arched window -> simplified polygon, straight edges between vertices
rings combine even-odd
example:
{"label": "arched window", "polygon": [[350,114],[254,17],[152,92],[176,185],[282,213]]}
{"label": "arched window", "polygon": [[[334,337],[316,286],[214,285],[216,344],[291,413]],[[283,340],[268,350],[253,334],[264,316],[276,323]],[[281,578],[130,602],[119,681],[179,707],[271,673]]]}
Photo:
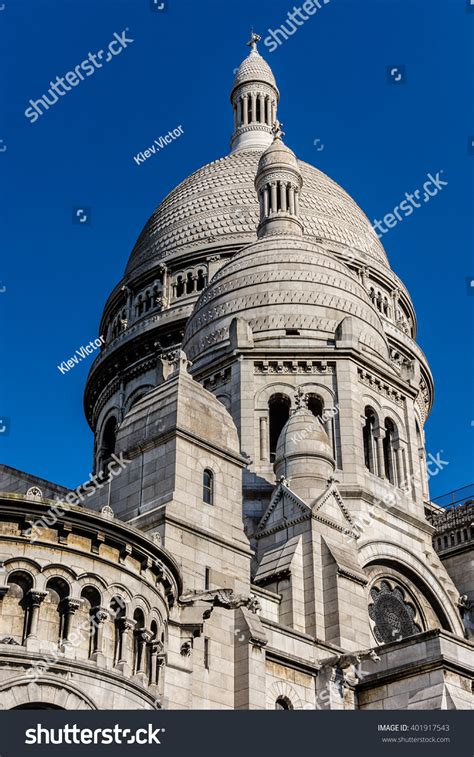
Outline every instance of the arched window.
{"label": "arched window", "polygon": [[78,659],[86,660],[91,658],[94,653],[98,651],[98,624],[96,616],[100,603],[100,592],[93,586],[89,585],[84,587],[81,592],[81,604],[76,610],[73,616],[69,619],[70,627],[68,630],[68,639],[76,651]]}
{"label": "arched window", "polygon": [[281,697],[278,697],[275,703],[275,710],[290,710],[294,709],[292,704],[290,700],[288,698],[284,696],[279,696]]}
{"label": "arched window", "polygon": [[0,638],[12,638],[20,645],[24,644],[28,631],[28,610],[29,604],[28,597],[28,593],[32,586],[32,579],[30,575],[23,571],[15,571],[9,576],[7,581],[9,588],[2,601],[2,610],[0,616]]}
{"label": "arched window", "polygon": [[206,280],[205,273],[203,269],[199,269],[197,274],[197,278],[196,287],[197,291],[201,291],[204,288],[206,284]]}
{"label": "arched window", "polygon": [[59,577],[48,579],[46,586],[47,594],[43,603],[42,612],[41,624],[48,639],[54,643],[60,643],[68,638],[70,617],[68,611],[67,598],[69,594],[69,587],[65,580]]}
{"label": "arched window", "polygon": [[316,395],[309,395],[307,403],[308,408],[312,413],[313,415],[321,421],[323,412],[323,402],[321,398]]}
{"label": "arched window", "polygon": [[111,624],[106,624],[106,628],[110,628],[111,632],[110,637],[107,638],[110,656],[113,660],[114,666],[121,660],[122,652],[122,621],[125,616],[126,610],[125,602],[122,597],[116,596],[110,601],[109,612],[112,622]]}
{"label": "arched window", "polygon": [[376,417],[373,409],[369,406],[367,406],[364,411],[365,415],[365,424],[363,428],[363,436],[364,458],[365,466],[370,472],[375,473],[376,471],[375,448],[374,437],[374,432]]}
{"label": "arched window", "polygon": [[192,272],[188,272],[186,278],[186,292],[187,294],[191,294],[194,290],[194,280]]}
{"label": "arched window", "polygon": [[272,463],[275,459],[276,449],[280,434],[289,417],[290,409],[290,400],[286,395],[280,394],[274,394],[269,401],[269,426],[270,460]]}
{"label": "arched window", "polygon": [[143,312],[143,299],[142,295],[139,295],[136,304],[135,308],[135,312],[137,317],[141,316]]}
{"label": "arched window", "polygon": [[117,422],[115,417],[111,416],[107,421],[105,425],[102,437],[101,458],[103,465],[109,460],[115,451]]}
{"label": "arched window", "polygon": [[202,496],[204,503],[211,505],[215,504],[214,503],[214,476],[213,472],[209,469],[205,469],[203,472],[203,492]]}
{"label": "arched window", "polygon": [[148,660],[147,645],[147,641],[150,637],[145,628],[145,620],[143,612],[141,609],[136,609],[132,618],[135,620],[134,637],[134,673],[147,673]]}
{"label": "arched window", "polygon": [[176,298],[177,298],[181,297],[184,293],[185,289],[185,285],[183,279],[183,278],[180,274],[177,278],[176,283]]}
{"label": "arched window", "polygon": [[394,485],[396,482],[395,470],[394,451],[395,427],[393,421],[387,417],[385,420],[385,435],[383,441],[383,448],[384,470],[385,477]]}

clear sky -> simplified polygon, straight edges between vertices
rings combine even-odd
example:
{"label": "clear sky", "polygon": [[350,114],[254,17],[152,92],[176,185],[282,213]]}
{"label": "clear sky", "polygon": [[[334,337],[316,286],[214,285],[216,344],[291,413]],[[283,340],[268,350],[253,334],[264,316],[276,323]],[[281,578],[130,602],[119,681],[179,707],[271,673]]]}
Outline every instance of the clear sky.
{"label": "clear sky", "polygon": [[[168,0],[166,11],[152,10],[150,0],[7,0],[0,17],[2,70],[7,72],[1,91],[0,153],[2,249],[0,307],[3,329],[0,410],[10,425],[0,435],[0,461],[73,488],[86,479],[91,469],[92,437],[82,410],[82,393],[93,354],[63,375],[56,366],[98,336],[99,318],[108,294],[119,279],[141,227],[167,193],[198,167],[227,153],[232,124],[229,96],[234,70],[246,55],[251,25],[263,38],[259,49],[273,68],[281,93],[279,115],[285,126],[285,140],[298,156],[329,174],[352,195],[372,220],[381,218],[437,171],[448,185],[382,237],[392,266],[405,282],[415,303],[419,326],[418,341],[428,358],[436,381],[435,405],[427,427],[427,450],[450,462],[430,485],[433,497],[474,481],[473,332],[474,288],[469,291],[467,279],[474,276],[473,243],[473,182],[474,148],[469,152],[469,136],[474,135],[472,47],[474,16],[465,0],[330,0],[273,53],[263,40],[286,21],[295,4],[289,0]],[[24,114],[27,106],[48,91],[50,81],[66,74],[125,30],[130,43],[117,55],[82,79],[34,122]],[[132,157],[181,124],[184,135],[139,166]],[[90,224],[72,223],[74,207],[91,208]],[[405,82],[388,83],[387,68],[404,66]]]}

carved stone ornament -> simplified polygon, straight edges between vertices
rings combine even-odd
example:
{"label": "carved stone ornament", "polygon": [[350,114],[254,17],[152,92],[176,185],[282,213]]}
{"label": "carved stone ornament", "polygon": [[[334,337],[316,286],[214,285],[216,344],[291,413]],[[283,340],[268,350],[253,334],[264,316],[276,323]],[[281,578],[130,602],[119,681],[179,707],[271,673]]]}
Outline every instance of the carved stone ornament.
{"label": "carved stone ornament", "polygon": [[26,497],[30,499],[40,499],[44,496],[42,491],[39,487],[35,486],[33,486],[28,489],[26,493]]}
{"label": "carved stone ornament", "polygon": [[214,607],[222,607],[228,609],[236,609],[243,606],[247,607],[251,612],[255,613],[261,609],[260,601],[255,597],[250,595],[236,595],[232,589],[223,588],[203,592],[195,591],[180,596],[180,602],[184,604],[193,604],[196,602],[203,602],[211,604]]}
{"label": "carved stone ornament", "polygon": [[373,632],[377,641],[381,644],[397,641],[421,632],[422,628],[419,619],[417,618],[418,612],[413,602],[406,598],[406,591],[399,585],[383,579],[377,582],[370,591],[372,601],[368,608],[369,616],[373,623]]}

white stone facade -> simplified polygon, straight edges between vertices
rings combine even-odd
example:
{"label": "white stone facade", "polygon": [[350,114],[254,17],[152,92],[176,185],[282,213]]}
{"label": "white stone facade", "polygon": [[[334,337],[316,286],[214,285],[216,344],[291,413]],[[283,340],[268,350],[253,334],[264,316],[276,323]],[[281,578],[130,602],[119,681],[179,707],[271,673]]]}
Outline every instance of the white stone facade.
{"label": "white stone facade", "polygon": [[[362,211],[343,189],[315,168],[301,162],[285,144],[276,113],[280,95],[271,70],[258,52],[253,34],[250,53],[237,72],[231,95],[235,123],[230,155],[200,169],[167,196],[140,234],[123,277],[108,299],[99,329],[108,338],[90,371],[85,394],[85,411],[95,435],[94,468],[98,480],[114,454],[127,461],[119,475],[83,497],[85,506],[66,505],[50,523],[52,498],[68,494],[59,487],[3,466],[0,515],[0,707],[46,707],[114,709],[455,709],[472,707],[473,648],[466,625],[473,587],[471,530],[446,567],[433,547],[435,507],[429,506],[423,428],[432,404],[433,383],[427,360],[416,343],[416,316],[407,290],[389,266],[385,252]],[[45,522],[34,540],[28,529],[42,518]],[[75,638],[82,627],[91,629],[87,638]]]}

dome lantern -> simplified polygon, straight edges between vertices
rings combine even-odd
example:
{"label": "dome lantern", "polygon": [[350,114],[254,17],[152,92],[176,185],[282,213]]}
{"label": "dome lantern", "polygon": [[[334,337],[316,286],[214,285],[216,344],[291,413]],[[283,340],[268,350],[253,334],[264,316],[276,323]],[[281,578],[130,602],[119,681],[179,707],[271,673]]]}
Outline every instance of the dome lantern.
{"label": "dome lantern", "polygon": [[231,94],[231,99],[234,115],[234,130],[231,141],[232,152],[247,149],[264,149],[272,142],[272,127],[276,118],[276,111],[279,98],[279,93],[274,76],[269,66],[257,49],[257,42],[261,39],[259,35],[252,32],[250,40],[247,44],[251,47],[250,53],[237,70]]}

